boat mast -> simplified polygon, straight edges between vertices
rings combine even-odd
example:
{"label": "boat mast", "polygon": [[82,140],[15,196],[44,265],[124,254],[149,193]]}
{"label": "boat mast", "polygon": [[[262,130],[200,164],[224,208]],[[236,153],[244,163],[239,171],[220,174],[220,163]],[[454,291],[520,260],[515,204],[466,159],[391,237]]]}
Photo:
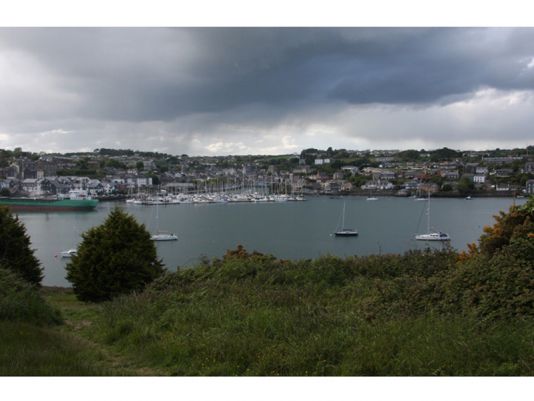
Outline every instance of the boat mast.
{"label": "boat mast", "polygon": [[159,233],[159,200],[157,200],[156,203],[156,224],[157,228],[156,233]]}
{"label": "boat mast", "polygon": [[342,229],[344,229],[345,211],[345,202],[344,200],[343,206],[342,221]]}
{"label": "boat mast", "polygon": [[428,201],[426,209],[426,232],[429,233],[430,233],[430,191],[428,191]]}

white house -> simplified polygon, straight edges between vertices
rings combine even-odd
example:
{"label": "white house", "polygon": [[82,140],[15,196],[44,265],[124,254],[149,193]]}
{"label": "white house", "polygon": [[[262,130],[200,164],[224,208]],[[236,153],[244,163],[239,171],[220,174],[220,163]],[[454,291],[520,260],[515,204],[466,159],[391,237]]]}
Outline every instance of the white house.
{"label": "white house", "polygon": [[152,177],[137,177],[136,182],[136,183],[138,187],[145,186],[151,186],[152,184]]}
{"label": "white house", "polygon": [[481,175],[474,175],[473,178],[473,183],[478,184],[484,184],[486,181],[486,177],[487,176],[479,174]]}
{"label": "white house", "polygon": [[344,166],[340,168],[342,169],[340,170],[345,171],[350,171],[352,175],[357,174],[359,172],[359,168],[355,166]]}

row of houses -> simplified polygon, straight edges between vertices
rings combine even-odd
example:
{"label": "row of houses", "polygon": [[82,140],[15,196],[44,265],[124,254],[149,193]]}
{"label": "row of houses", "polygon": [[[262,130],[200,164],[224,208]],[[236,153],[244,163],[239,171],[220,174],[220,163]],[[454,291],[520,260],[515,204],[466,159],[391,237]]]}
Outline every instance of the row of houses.
{"label": "row of houses", "polygon": [[0,181],[0,190],[7,189],[11,194],[24,195],[32,197],[39,196],[67,194],[73,190],[82,190],[93,196],[109,195],[134,189],[152,186],[152,177],[111,177],[102,180],[76,176],[50,176],[41,178],[28,178],[21,180],[13,178],[7,178]]}

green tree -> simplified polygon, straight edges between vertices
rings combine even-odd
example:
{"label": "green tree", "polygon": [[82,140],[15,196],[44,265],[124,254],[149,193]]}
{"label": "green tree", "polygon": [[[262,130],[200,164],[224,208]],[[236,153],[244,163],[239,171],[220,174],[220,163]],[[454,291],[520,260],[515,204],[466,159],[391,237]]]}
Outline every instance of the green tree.
{"label": "green tree", "polygon": [[497,250],[510,243],[517,238],[534,240],[534,197],[531,197],[527,203],[521,206],[512,206],[507,213],[501,211],[498,215],[494,216],[496,222],[492,227],[484,226],[484,233],[480,238],[479,243],[480,251],[485,254],[489,255],[493,255]]}
{"label": "green tree", "polygon": [[96,302],[109,300],[116,296],[142,290],[148,284],[164,272],[162,262],[157,257],[156,248],[150,237],[144,225],[137,222],[134,217],[115,207],[111,212],[103,224],[92,228],[82,235],[83,240],[78,249],[77,255],[73,257],[67,267],[67,278],[73,285],[74,292],[80,300]]}
{"label": "green tree", "polygon": [[446,147],[440,149],[438,149],[431,152],[431,161],[437,161],[450,160],[455,158],[459,158],[462,156],[461,152],[450,149]]}
{"label": "green tree", "polygon": [[412,150],[408,150],[402,151],[396,154],[395,157],[400,160],[406,162],[415,161],[419,160],[420,156],[420,155],[419,151],[410,149]]}
{"label": "green tree", "polygon": [[88,162],[87,158],[83,158],[85,159],[81,159],[76,162],[76,168],[80,170],[88,170]]}
{"label": "green tree", "polygon": [[533,242],[534,240],[534,197],[531,196],[525,205],[520,206],[512,205],[507,213],[500,210],[499,214],[494,216],[495,222],[494,226],[485,226],[483,229],[484,233],[481,236],[477,244],[474,243],[468,244],[468,251],[460,253],[460,260],[469,259],[480,254],[491,257],[503,248],[515,242],[523,240]]}
{"label": "green tree", "polygon": [[138,171],[143,170],[144,166],[144,163],[142,161],[138,161],[136,164],[136,168]]}
{"label": "green tree", "polygon": [[27,281],[35,285],[39,285],[43,277],[42,269],[30,246],[30,239],[26,232],[25,226],[19,221],[18,217],[13,215],[6,207],[0,207],[0,265],[14,272]]}
{"label": "green tree", "polygon": [[471,179],[467,177],[462,177],[459,181],[457,185],[458,192],[462,195],[466,195],[470,193],[474,188],[474,185]]}
{"label": "green tree", "polygon": [[2,188],[0,191],[0,196],[10,196],[11,194],[8,188]]}

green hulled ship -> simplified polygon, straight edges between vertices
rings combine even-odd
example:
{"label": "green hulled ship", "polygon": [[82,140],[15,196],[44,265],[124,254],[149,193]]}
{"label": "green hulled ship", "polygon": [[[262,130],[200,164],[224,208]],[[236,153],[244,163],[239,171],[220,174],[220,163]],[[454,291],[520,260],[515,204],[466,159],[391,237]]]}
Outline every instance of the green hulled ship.
{"label": "green hulled ship", "polygon": [[35,211],[39,212],[46,211],[87,211],[92,210],[98,205],[98,200],[94,199],[58,199],[36,198],[4,198],[0,197],[0,206],[6,206],[15,211]]}

